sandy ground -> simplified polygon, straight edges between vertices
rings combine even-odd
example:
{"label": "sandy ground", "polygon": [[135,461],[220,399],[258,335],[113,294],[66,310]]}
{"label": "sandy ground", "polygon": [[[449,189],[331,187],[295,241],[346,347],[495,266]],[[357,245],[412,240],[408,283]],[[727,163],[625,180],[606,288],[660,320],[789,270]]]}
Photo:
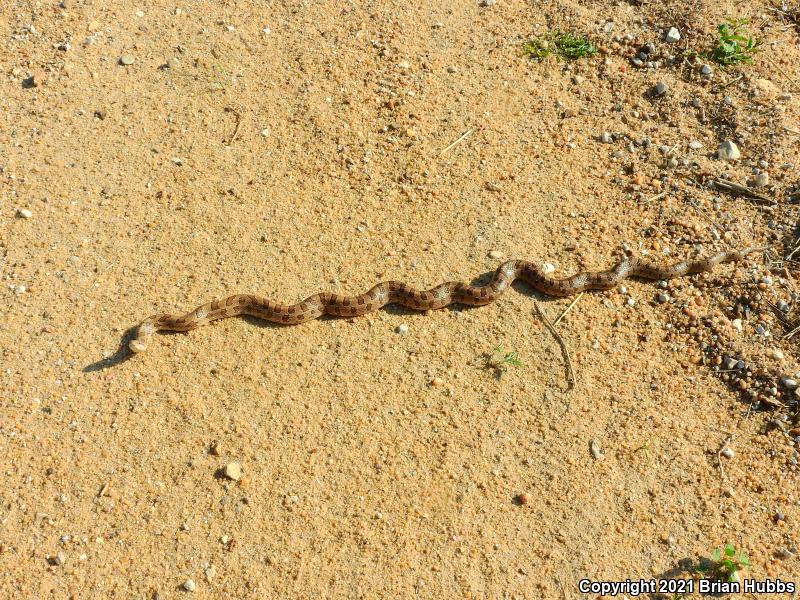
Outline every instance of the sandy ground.
{"label": "sandy ground", "polygon": [[[727,542],[748,553],[753,578],[798,578],[797,402],[790,379],[800,368],[795,338],[798,264],[793,261],[800,104],[800,31],[768,2],[552,2],[442,3],[162,2],[11,0],[0,5],[0,127],[1,409],[0,596],[7,598],[582,598],[577,581],[676,576]],[[421,314],[393,308],[352,320],[323,320],[289,328],[232,318],[184,335],[157,335],[146,353],[130,357],[124,350],[127,331],[153,312],[183,311],[214,298],[245,291],[291,302],[321,290],[359,294],[381,279],[397,278],[421,287],[452,279],[470,280],[497,267],[500,255],[553,263],[556,275],[607,267],[626,250],[667,262],[751,245],[771,247],[766,255],[667,285],[630,281],[620,290],[584,295],[557,327],[573,363],[577,384],[572,391],[562,349],[534,311],[535,300],[552,320],[571,302],[540,297],[521,285],[488,307]],[[676,58],[684,49],[706,50],[723,18],[746,15],[766,44],[753,65],[700,75],[701,60]],[[521,46],[534,35],[556,28],[588,34],[601,47],[598,56],[573,63],[528,60]],[[711,182],[722,177],[751,187],[758,169],[770,175],[761,200],[723,192]],[[496,345],[518,353],[522,364],[497,377],[484,358]],[[644,43],[653,41],[658,68],[636,68],[630,61]],[[717,145],[727,139],[739,144],[741,160],[718,160]],[[242,465],[239,482],[221,472],[232,461]],[[682,32],[677,45],[662,41],[672,25]],[[657,81],[668,85],[664,97],[650,93]]]}

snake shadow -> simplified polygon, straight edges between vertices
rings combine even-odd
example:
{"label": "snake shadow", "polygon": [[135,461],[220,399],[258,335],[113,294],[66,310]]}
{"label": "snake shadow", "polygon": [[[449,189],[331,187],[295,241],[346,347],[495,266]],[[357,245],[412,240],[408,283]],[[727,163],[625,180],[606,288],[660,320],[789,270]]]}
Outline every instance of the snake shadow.
{"label": "snake shadow", "polygon": [[[113,354],[97,360],[85,366],[82,371],[87,373],[105,370],[120,365],[133,357],[135,353],[130,350],[129,343],[134,338],[138,324],[127,329],[122,335],[117,348]],[[385,306],[381,309],[392,315],[411,317],[424,317],[424,312],[393,303]],[[241,315],[237,317],[254,326],[262,328],[281,328],[294,326],[275,323],[247,315]],[[539,299],[548,299],[549,297],[536,291],[529,285],[520,281],[515,281],[511,286],[519,293]],[[487,285],[496,271],[492,270],[483,273],[475,277],[470,281],[470,285],[475,286]],[[456,304],[446,307],[451,311],[467,311],[482,308],[478,306],[474,306]],[[356,319],[359,317],[340,317],[328,315],[324,315],[317,320],[326,321],[344,319]],[[189,333],[162,331],[157,335],[185,335]]]}

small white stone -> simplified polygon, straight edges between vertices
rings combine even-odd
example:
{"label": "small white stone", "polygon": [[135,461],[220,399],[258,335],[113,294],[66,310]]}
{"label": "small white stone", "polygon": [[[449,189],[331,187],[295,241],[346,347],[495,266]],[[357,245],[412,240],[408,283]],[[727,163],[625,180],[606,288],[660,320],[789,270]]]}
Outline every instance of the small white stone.
{"label": "small white stone", "polygon": [[721,455],[722,455],[729,459],[732,459],[735,455],[734,451],[730,448],[730,447],[726,446],[721,450]]}
{"label": "small white stone", "polygon": [[234,481],[239,481],[241,478],[241,467],[240,463],[236,462],[230,462],[225,466],[224,471],[225,476],[230,479]]}
{"label": "small white stone", "polygon": [[205,570],[205,574],[206,580],[210,582],[215,576],[216,574],[216,570],[214,566],[210,564]]}
{"label": "small white stone", "polygon": [[671,27],[666,34],[664,40],[669,43],[674,43],[680,40],[681,36],[679,31],[676,27]]}
{"label": "small white stone", "polygon": [[703,64],[700,68],[700,73],[707,76],[712,74],[713,70],[711,66],[707,64]]}
{"label": "small white stone", "polygon": [[187,579],[182,585],[182,587],[185,591],[190,592],[194,592],[196,589],[196,583],[191,579]]}
{"label": "small white stone", "polygon": [[141,18],[145,16],[145,14],[143,11],[139,10],[135,12],[135,16]]}
{"label": "small white stone", "polygon": [[661,81],[657,82],[653,89],[654,95],[658,96],[662,96],[668,92],[668,86],[665,82]]}
{"label": "small white stone", "polygon": [[16,212],[18,218],[30,219],[33,215],[33,214],[29,209],[23,208],[18,208]]}
{"label": "small white stone", "polygon": [[782,382],[785,387],[790,390],[794,390],[798,388],[798,384],[797,380],[789,377],[784,377],[783,379],[782,377]]}
{"label": "small white stone", "polygon": [[542,266],[542,270],[545,274],[549,274],[554,272],[556,270],[555,266],[551,263],[544,263]]}
{"label": "small white stone", "polygon": [[270,34],[271,33],[271,29],[269,27],[265,27],[260,31],[266,35]]}
{"label": "small white stone", "polygon": [[613,137],[609,132],[605,131],[603,132],[602,132],[600,136],[600,142],[605,143],[609,144],[614,142]]}
{"label": "small white stone", "polygon": [[741,332],[743,331],[743,324],[742,320],[737,318],[731,321],[731,325],[736,331]]}
{"label": "small white stone", "polygon": [[410,64],[407,60],[403,60],[398,63],[397,67],[403,70],[407,70],[410,69]]}
{"label": "small white stone", "polygon": [[718,155],[720,159],[727,160],[736,160],[741,157],[741,153],[738,147],[734,142],[729,140],[725,140],[719,145],[718,150]]}
{"label": "small white stone", "polygon": [[762,171],[755,177],[755,183],[756,187],[765,187],[769,182],[769,175],[767,171]]}
{"label": "small white stone", "polygon": [[693,150],[697,150],[702,149],[703,145],[700,141],[694,140],[689,143],[688,147]]}
{"label": "small white stone", "polygon": [[767,350],[767,356],[774,359],[779,360],[783,360],[784,358],[784,354],[781,350],[776,348],[772,348]]}
{"label": "small white stone", "polygon": [[401,334],[401,335],[407,333],[409,328],[406,324],[402,324],[396,327],[396,333]]}
{"label": "small white stone", "polygon": [[501,251],[497,250],[491,250],[488,254],[489,258],[496,259],[498,259],[503,258],[503,254]]}
{"label": "small white stone", "polygon": [[58,551],[58,552],[54,558],[52,559],[52,563],[56,566],[62,566],[66,561],[66,554],[62,551]]}

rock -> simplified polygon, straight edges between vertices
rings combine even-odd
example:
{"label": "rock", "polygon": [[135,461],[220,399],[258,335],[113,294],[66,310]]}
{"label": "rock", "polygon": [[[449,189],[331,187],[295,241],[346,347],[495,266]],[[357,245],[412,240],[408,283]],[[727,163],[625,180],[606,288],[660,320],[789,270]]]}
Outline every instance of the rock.
{"label": "rock", "polygon": [[497,0],[481,0],[481,2],[480,4],[485,7],[489,7],[495,5],[496,1]]}
{"label": "rock", "polygon": [[671,27],[666,34],[664,40],[668,43],[673,43],[677,42],[682,38],[679,31],[676,27]]}
{"label": "rock", "polygon": [[136,60],[134,56],[126,54],[122,55],[119,59],[119,63],[124,66],[128,66],[133,64]]}
{"label": "rock", "polygon": [[602,453],[600,447],[598,443],[595,439],[592,439],[589,444],[591,455],[592,453],[593,458],[598,459],[602,458]]}
{"label": "rock", "polygon": [[211,443],[209,450],[210,454],[214,456],[220,456],[222,452],[222,443],[216,440]]}
{"label": "rock", "polygon": [[397,67],[403,70],[407,70],[410,69],[410,64],[407,60],[403,60],[398,63]]}
{"label": "rock", "polygon": [[32,218],[33,214],[32,213],[29,209],[23,208],[18,208],[16,212],[16,216],[19,218],[28,219]]}
{"label": "rock", "polygon": [[689,149],[696,150],[702,149],[703,145],[700,141],[694,140],[688,144]]}
{"label": "rock", "polygon": [[721,450],[720,455],[727,457],[726,458],[730,459],[734,458],[735,454],[733,450],[730,447],[726,446]]}
{"label": "rock", "polygon": [[545,274],[549,274],[554,272],[555,270],[555,266],[551,263],[544,263],[542,266],[542,270]]}
{"label": "rock", "polygon": [[741,319],[738,318],[733,320],[732,319],[731,324],[732,328],[739,332],[743,332],[743,323]]}
{"label": "rock", "polygon": [[703,64],[700,68],[700,73],[703,75],[707,76],[712,74],[713,70],[711,66],[707,64]]}
{"label": "rock", "polygon": [[50,559],[51,564],[55,566],[62,566],[66,561],[66,554],[62,551],[58,551],[56,555]]}
{"label": "rock", "polygon": [[191,579],[187,579],[182,585],[182,587],[185,591],[190,592],[194,592],[196,589],[196,583]]}
{"label": "rock", "polygon": [[166,66],[172,69],[173,69],[177,68],[180,64],[180,60],[176,57],[170,57],[167,61]]}
{"label": "rock", "polygon": [[405,324],[401,324],[395,329],[396,333],[401,334],[401,335],[407,333],[409,328],[408,329],[408,325]]}
{"label": "rock", "polygon": [[206,580],[209,582],[214,578],[216,574],[216,570],[214,566],[212,565],[211,565],[206,568],[204,573],[205,573]]}
{"label": "rock", "polygon": [[738,363],[738,359],[730,357],[726,357],[723,361],[723,365],[724,369],[729,370],[736,369]]}
{"label": "rock", "polygon": [[609,144],[614,142],[613,137],[609,132],[605,131],[603,132],[602,132],[599,138],[602,143],[604,143]]}
{"label": "rock", "polygon": [[720,159],[727,160],[736,160],[741,157],[741,153],[738,147],[734,142],[729,140],[725,140],[719,145],[718,150],[718,155]]}
{"label": "rock", "polygon": [[766,353],[768,357],[778,360],[784,360],[784,353],[780,349],[774,348],[770,348],[772,349],[768,349]]}
{"label": "rock", "polygon": [[514,497],[514,503],[518,505],[523,506],[529,503],[530,499],[529,495],[525,493],[521,493]]}
{"label": "rock", "polygon": [[496,259],[500,259],[504,256],[502,252],[498,250],[491,250],[488,254],[489,258]]}
{"label": "rock", "polygon": [[652,89],[653,94],[656,96],[662,96],[666,94],[668,90],[668,85],[664,82],[657,82],[655,86]]}
{"label": "rock", "polygon": [[586,80],[581,76],[576,74],[572,78],[573,85],[574,84],[579,86]]}
{"label": "rock", "polygon": [[234,481],[239,481],[241,478],[241,467],[240,463],[236,462],[231,462],[226,464],[224,468],[224,473],[226,477]]}
{"label": "rock", "polygon": [[769,181],[769,174],[765,171],[761,171],[755,178],[754,182],[756,187],[764,187],[768,185]]}

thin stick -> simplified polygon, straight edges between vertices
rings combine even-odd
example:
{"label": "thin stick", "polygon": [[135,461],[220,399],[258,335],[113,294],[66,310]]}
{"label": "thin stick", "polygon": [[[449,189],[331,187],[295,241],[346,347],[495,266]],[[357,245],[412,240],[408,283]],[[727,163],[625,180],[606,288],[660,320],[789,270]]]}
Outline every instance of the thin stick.
{"label": "thin stick", "polygon": [[561,335],[558,333],[553,325],[546,316],[537,302],[534,301],[534,305],[539,315],[553,336],[556,338],[560,345],[567,364],[569,377],[568,390],[573,390],[576,385],[576,379],[574,370],[569,351]]}
{"label": "thin stick", "polygon": [[735,434],[729,434],[727,438],[725,439],[717,452],[717,460],[721,478],[721,480],[727,479],[725,474],[721,459],[721,455],[722,451],[726,448],[728,444],[733,438]]}
{"label": "thin stick", "polygon": [[475,130],[471,129],[466,130],[461,136],[445,148],[440,152],[439,156],[443,155],[459,143],[468,137]]}
{"label": "thin stick", "polygon": [[581,298],[586,292],[581,292],[569,305],[559,316],[553,323],[554,326],[558,325],[559,323]]}
{"label": "thin stick", "polygon": [[649,203],[659,199],[666,196],[668,192],[665,191],[658,194],[646,200],[645,199],[645,204],[649,204]]}
{"label": "thin stick", "polygon": [[230,146],[236,138],[239,132],[242,121],[242,117],[240,113],[236,109],[232,107],[226,107],[226,112],[231,112],[235,115],[237,119],[235,129],[231,137],[225,144],[226,145]]}
{"label": "thin stick", "polygon": [[782,77],[788,81],[794,86],[796,87],[791,90],[793,91],[798,92],[798,83],[791,77],[786,74],[784,69],[779,66],[776,62],[769,57],[766,59],[776,68],[777,72],[781,74]]}

